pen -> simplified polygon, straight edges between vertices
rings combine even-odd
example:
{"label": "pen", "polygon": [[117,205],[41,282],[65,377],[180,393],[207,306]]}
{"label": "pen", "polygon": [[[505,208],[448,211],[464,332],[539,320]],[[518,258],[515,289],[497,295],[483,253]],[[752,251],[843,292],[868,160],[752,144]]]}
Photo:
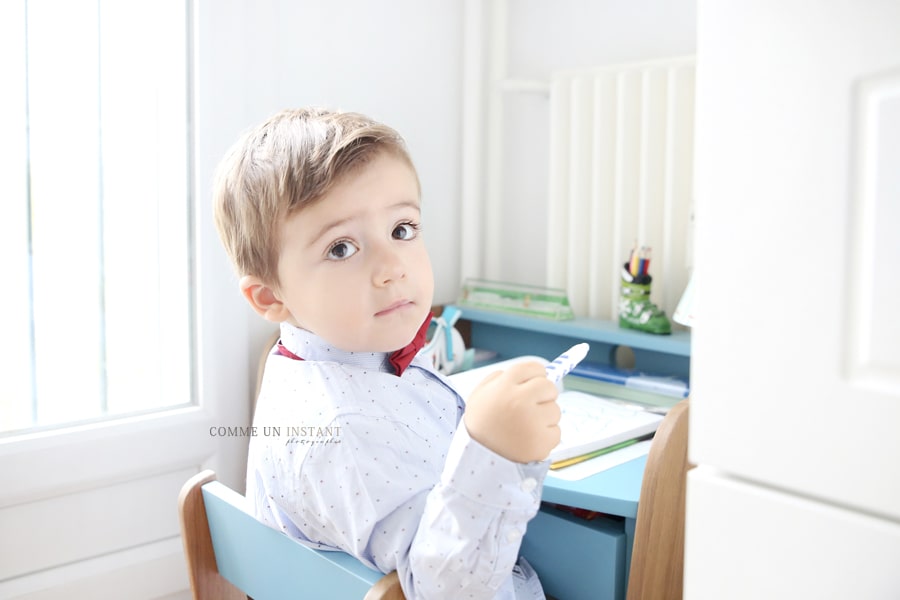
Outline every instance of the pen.
{"label": "pen", "polygon": [[585,358],[589,350],[589,344],[585,343],[581,343],[574,346],[555,359],[545,367],[548,379],[554,383],[558,383],[567,374],[580,362]]}

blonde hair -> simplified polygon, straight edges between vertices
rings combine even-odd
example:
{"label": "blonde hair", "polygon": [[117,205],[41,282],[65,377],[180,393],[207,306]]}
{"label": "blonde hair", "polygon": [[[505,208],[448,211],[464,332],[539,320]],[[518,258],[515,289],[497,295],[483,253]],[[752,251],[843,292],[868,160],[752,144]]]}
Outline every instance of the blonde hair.
{"label": "blonde hair", "polygon": [[277,284],[277,267],[280,248],[279,225],[284,219],[325,196],[334,185],[379,154],[387,152],[405,161],[415,171],[404,142],[396,131],[361,114],[313,108],[281,111],[243,136],[229,151],[219,166],[214,187],[214,216],[219,235],[239,275],[253,275],[268,283]]}

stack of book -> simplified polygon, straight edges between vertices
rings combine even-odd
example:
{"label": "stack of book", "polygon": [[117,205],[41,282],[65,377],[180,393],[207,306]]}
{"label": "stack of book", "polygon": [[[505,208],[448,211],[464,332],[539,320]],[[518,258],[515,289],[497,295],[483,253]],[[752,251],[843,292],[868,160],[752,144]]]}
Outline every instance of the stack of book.
{"label": "stack of book", "polygon": [[678,402],[688,396],[690,390],[688,382],[676,377],[658,375],[634,370],[622,369],[599,363],[583,362],[572,370],[565,380],[566,389],[577,390],[596,395],[634,402],[663,414]]}

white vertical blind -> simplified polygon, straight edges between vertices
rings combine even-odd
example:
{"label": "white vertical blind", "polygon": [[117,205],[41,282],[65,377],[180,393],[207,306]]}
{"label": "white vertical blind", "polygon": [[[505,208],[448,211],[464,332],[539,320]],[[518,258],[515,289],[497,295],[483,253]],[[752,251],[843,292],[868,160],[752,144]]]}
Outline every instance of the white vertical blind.
{"label": "white vertical blind", "polygon": [[8,98],[2,122],[15,168],[3,171],[0,183],[9,195],[0,206],[0,235],[3,239],[4,265],[12,278],[3,299],[12,309],[1,311],[5,345],[16,350],[0,361],[4,386],[0,415],[0,432],[89,420],[191,402],[191,285],[188,108],[188,7],[181,1],[123,3],[110,0],[4,2],[1,11],[10,65],[3,72]]}

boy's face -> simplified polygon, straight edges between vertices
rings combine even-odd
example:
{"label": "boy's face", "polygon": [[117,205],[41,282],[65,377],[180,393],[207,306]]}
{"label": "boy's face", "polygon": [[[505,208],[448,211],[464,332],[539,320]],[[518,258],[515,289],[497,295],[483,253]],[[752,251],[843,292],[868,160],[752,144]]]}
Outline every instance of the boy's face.
{"label": "boy's face", "polygon": [[287,321],[312,332],[338,348],[348,351],[388,352],[401,348],[410,342],[430,311],[434,285],[431,265],[419,227],[421,221],[418,183],[412,169],[402,160],[388,153],[381,153],[337,185],[324,198],[292,215],[281,226],[281,250],[278,267],[279,284],[275,292],[289,314]]}

